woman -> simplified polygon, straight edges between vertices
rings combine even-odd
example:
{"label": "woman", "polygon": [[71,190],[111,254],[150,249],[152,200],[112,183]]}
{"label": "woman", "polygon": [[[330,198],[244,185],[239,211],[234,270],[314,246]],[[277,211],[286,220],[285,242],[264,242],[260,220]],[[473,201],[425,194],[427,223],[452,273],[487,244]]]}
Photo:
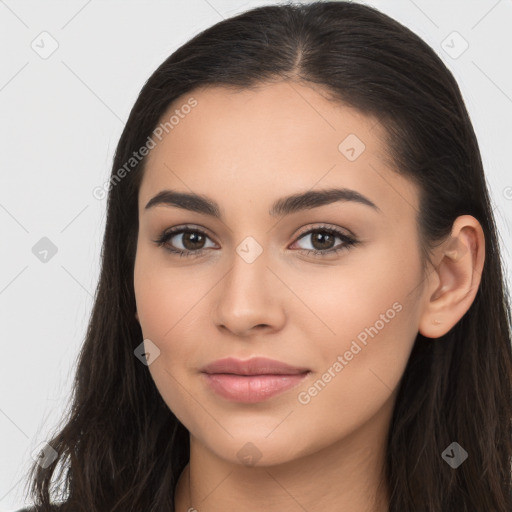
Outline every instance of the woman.
{"label": "woman", "polygon": [[[108,209],[100,278],[89,327],[79,361],[70,416],[32,469],[30,492],[40,511],[131,511],[326,510],[377,511],[510,511],[512,507],[511,473],[512,363],[509,299],[503,277],[496,231],[476,138],[456,81],[433,50],[411,31],[371,7],[343,2],[260,7],[223,21],[197,35],[171,55],[148,80],[135,103],[117,148],[108,191]],[[49,492],[54,479],[60,492]]]}

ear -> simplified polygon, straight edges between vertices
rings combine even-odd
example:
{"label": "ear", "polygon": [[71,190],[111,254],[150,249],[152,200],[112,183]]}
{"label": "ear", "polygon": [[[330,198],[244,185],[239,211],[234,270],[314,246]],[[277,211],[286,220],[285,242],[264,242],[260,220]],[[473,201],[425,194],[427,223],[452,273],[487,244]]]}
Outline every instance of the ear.
{"label": "ear", "polygon": [[429,275],[428,284],[425,290],[425,301],[419,324],[419,332],[424,336],[430,338],[439,338],[445,334],[460,320],[470,307],[473,302],[479,287],[485,258],[485,239],[481,224],[473,217],[468,215],[458,216],[453,225],[451,236],[435,250],[435,266]]}

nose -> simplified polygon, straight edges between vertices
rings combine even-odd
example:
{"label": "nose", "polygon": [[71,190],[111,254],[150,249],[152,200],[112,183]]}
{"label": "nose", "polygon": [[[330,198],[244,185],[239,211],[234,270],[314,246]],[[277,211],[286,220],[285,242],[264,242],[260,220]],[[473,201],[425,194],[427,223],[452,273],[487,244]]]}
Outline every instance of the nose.
{"label": "nose", "polygon": [[[284,301],[287,297],[284,284],[269,267],[267,258],[264,253],[250,263],[237,255],[233,260],[232,266],[219,283],[215,296],[216,304],[214,321],[219,329],[227,330],[238,337],[247,337],[256,332],[260,333],[264,330],[271,332],[280,330],[285,320],[285,312]],[[290,292],[288,289],[288,300]]]}

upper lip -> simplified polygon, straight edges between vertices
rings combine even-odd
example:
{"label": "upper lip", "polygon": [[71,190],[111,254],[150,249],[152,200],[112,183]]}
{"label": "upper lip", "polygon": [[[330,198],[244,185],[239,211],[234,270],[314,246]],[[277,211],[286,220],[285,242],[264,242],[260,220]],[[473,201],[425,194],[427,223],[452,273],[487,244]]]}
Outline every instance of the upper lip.
{"label": "upper lip", "polygon": [[256,357],[246,360],[242,360],[229,357],[217,360],[203,367],[201,371],[205,373],[212,374],[220,373],[242,375],[262,375],[266,374],[279,375],[291,375],[304,373],[310,370],[304,367],[295,367],[279,361],[262,357]]}

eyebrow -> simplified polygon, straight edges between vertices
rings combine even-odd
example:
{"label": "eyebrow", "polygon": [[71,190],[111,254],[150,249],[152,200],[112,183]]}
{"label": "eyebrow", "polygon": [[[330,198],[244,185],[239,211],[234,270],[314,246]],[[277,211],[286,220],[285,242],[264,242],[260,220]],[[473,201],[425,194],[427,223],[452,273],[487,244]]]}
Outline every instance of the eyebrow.
{"label": "eyebrow", "polygon": [[[343,188],[333,188],[333,189],[309,191],[281,198],[274,202],[268,214],[274,217],[288,215],[304,210],[315,208],[337,202],[353,202],[369,206],[374,210],[381,212],[380,208],[365,196],[354,190]],[[210,216],[215,218],[222,219],[219,206],[215,201],[203,195],[175,191],[166,189],[161,191],[146,203],[145,211],[158,206],[172,206]]]}

